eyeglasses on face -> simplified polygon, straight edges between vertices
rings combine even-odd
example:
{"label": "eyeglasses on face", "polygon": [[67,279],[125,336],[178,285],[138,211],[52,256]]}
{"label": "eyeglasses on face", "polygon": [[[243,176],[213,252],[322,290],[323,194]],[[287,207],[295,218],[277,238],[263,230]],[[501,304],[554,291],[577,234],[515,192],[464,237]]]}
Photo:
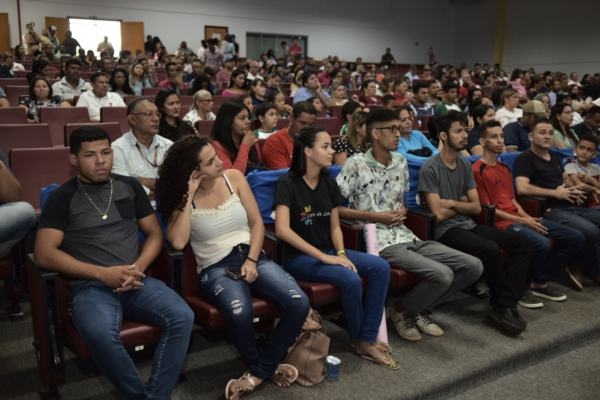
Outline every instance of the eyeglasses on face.
{"label": "eyeglasses on face", "polygon": [[151,117],[155,116],[159,118],[161,117],[161,113],[157,111],[156,112],[152,111],[147,111],[145,112],[138,112],[132,113],[130,114],[137,115],[141,115],[148,118]]}

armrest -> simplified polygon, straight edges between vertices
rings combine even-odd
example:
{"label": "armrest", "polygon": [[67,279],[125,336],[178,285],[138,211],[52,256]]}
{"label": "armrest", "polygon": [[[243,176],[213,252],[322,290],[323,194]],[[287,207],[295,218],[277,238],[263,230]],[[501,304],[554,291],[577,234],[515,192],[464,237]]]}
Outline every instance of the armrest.
{"label": "armrest", "polygon": [[61,375],[64,371],[64,346],[59,314],[60,300],[58,295],[61,277],[59,273],[42,269],[35,265],[33,255],[29,253],[26,262],[28,291],[30,298],[34,341],[33,345],[38,355],[38,369],[46,371],[42,376],[54,373]]}
{"label": "armrest", "polygon": [[481,204],[481,213],[477,216],[473,216],[472,218],[477,224],[484,225],[493,226],[495,218],[495,207],[490,204]]}
{"label": "armrest", "polygon": [[517,201],[521,206],[524,210],[526,212],[533,217],[543,217],[545,213],[546,207],[546,199],[542,197],[526,196],[517,196]]}
{"label": "armrest", "polygon": [[405,225],[416,235],[422,240],[433,240],[434,234],[435,221],[435,217],[432,213],[425,211],[421,209],[408,209],[407,217],[405,221]]}
{"label": "armrest", "polygon": [[181,294],[183,285],[183,257],[184,259],[183,251],[176,250],[165,240],[161,252],[153,264],[153,268],[157,268],[162,271],[160,273],[160,278],[166,281],[166,283],[178,293]]}

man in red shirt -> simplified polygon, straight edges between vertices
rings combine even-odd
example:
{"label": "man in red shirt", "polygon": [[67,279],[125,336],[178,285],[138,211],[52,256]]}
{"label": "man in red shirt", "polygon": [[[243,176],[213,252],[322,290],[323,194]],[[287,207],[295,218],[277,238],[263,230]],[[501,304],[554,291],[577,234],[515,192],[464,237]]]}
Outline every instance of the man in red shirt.
{"label": "man in red shirt", "polygon": [[546,219],[533,217],[526,213],[515,199],[512,174],[507,165],[497,161],[497,157],[502,151],[504,143],[504,136],[502,128],[498,121],[492,120],[482,124],[480,143],[483,147],[484,152],[481,158],[472,167],[481,204],[491,204],[495,206],[495,215],[494,226],[501,229],[512,231],[523,236],[533,246],[532,266],[529,277],[530,285],[530,291],[525,294],[518,304],[527,308],[539,308],[544,305],[538,298],[554,301],[563,301],[567,298],[565,294],[552,287],[549,282],[557,277],[560,272],[578,253],[585,243],[585,238],[582,233],[577,230]]}
{"label": "man in red shirt", "polygon": [[306,101],[295,103],[290,121],[289,126],[280,130],[273,134],[266,140],[261,152],[264,166],[269,169],[282,169],[290,167],[293,149],[294,138],[296,134],[300,129],[314,125],[317,116],[317,112],[313,105]]}

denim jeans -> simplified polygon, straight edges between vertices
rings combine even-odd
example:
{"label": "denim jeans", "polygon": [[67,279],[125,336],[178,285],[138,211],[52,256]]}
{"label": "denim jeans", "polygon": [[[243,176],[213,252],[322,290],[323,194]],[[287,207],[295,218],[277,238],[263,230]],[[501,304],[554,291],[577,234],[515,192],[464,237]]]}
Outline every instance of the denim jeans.
{"label": "denim jeans", "polygon": [[521,224],[512,224],[505,230],[514,232],[526,238],[533,247],[532,252],[533,250],[530,273],[530,281],[537,283],[543,284],[555,279],[559,276],[561,269],[565,267],[570,261],[574,259],[583,247],[585,242],[585,238],[583,234],[577,230],[543,218],[542,223],[548,230],[548,235],[543,235]]}
{"label": "denim jeans", "polygon": [[589,208],[577,207],[566,207],[554,208],[545,214],[545,218],[580,231],[585,236],[585,245],[576,260],[583,266],[583,271],[589,278],[596,278],[600,277],[600,210]]}
{"label": "denim jeans", "polygon": [[0,236],[0,257],[7,255],[13,246],[26,236],[29,231],[35,226],[36,218],[34,210],[30,204],[25,202],[14,202],[10,203],[0,204]]}
{"label": "denim jeans", "polygon": [[[120,396],[126,399],[169,399],[172,391],[176,384],[186,356],[195,315],[181,297],[159,280],[147,276],[143,281],[144,285],[143,289],[115,294],[111,288],[98,281],[89,281],[71,286],[72,304],[72,321],[90,350],[99,369],[115,386]],[[121,343],[119,336],[122,319],[146,322],[161,327],[162,335],[154,353],[152,372],[148,383],[143,383],[133,362]]]}
{"label": "denim jeans", "polygon": [[[224,274],[227,268],[239,269],[244,262],[250,248],[246,245],[237,245],[225,258],[201,271],[200,278],[200,287],[203,292],[223,313],[227,335],[237,349],[253,375],[263,379],[270,379],[279,363],[285,358],[288,348],[294,343],[307,316],[310,306],[308,299],[295,280],[278,265],[263,254],[259,255],[257,267],[258,278],[250,284],[242,279],[236,280]],[[278,307],[282,316],[262,350],[258,349],[255,339],[253,320],[252,292]]]}
{"label": "denim jeans", "polygon": [[[356,266],[358,274],[342,266],[325,264],[310,255],[301,255],[291,258],[287,263],[285,267],[296,279],[303,280],[329,283],[340,289],[342,306],[347,322],[349,334],[352,341],[364,341],[373,344],[376,340],[383,313],[384,306],[387,295],[390,275],[390,267],[388,262],[381,257],[351,250],[346,250],[347,256]],[[361,277],[366,279],[367,285],[363,300]],[[335,250],[331,249],[326,254],[335,254]]]}

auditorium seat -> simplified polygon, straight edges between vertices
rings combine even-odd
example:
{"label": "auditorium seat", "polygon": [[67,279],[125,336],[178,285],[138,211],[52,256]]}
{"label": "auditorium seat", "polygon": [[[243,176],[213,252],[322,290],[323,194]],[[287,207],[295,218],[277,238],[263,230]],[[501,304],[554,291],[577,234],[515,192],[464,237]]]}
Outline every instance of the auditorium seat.
{"label": "auditorium seat", "polygon": [[64,124],[64,145],[68,147],[70,143],[70,136],[74,130],[83,126],[96,126],[101,128],[105,130],[110,138],[112,142],[121,137],[124,132],[121,131],[121,128],[118,122],[109,122],[93,123],[82,123]]}
{"label": "auditorium seat", "polygon": [[317,118],[315,123],[315,127],[323,128],[331,135],[337,135],[340,131],[342,125],[338,118],[331,117],[329,118]]}
{"label": "auditorium seat", "polygon": [[195,126],[200,135],[207,136],[212,136],[212,131],[214,124],[214,120],[206,121],[208,120],[200,120],[195,123]]}
{"label": "auditorium seat", "polygon": [[49,148],[20,148],[14,149],[9,152],[9,163],[15,176],[21,184],[23,192],[23,199],[32,205],[35,209],[39,209],[40,189],[53,183],[61,184],[77,174],[69,161],[69,149],[65,147],[51,147]]}
{"label": "auditorium seat", "polygon": [[22,107],[12,106],[10,107],[0,107],[0,124],[23,124],[27,123],[26,109]]}
{"label": "auditorium seat", "polygon": [[217,107],[217,109],[225,102],[234,98],[232,97],[227,96],[223,96],[215,95],[217,96],[213,96],[213,108],[216,107]]}
{"label": "auditorium seat", "polygon": [[83,123],[90,122],[88,109],[85,107],[61,107],[57,108],[53,107],[40,107],[40,122],[49,124],[53,145],[58,146],[64,145],[64,125],[67,123]]}
{"label": "auditorium seat", "polygon": [[7,85],[5,90],[6,94],[6,97],[9,102],[11,106],[18,106],[21,96],[29,96],[29,87],[24,85],[23,86],[13,85]]}
{"label": "auditorium seat", "polygon": [[48,124],[0,124],[0,149],[6,153],[15,148],[31,148],[52,147],[53,145]]}
{"label": "auditorium seat", "polygon": [[163,88],[154,87],[152,88],[143,88],[142,91],[142,95],[145,96],[156,96],[162,89]]}
{"label": "auditorium seat", "polygon": [[130,128],[127,117],[127,107],[101,107],[101,122],[118,122],[120,126],[122,133],[129,131]]}
{"label": "auditorium seat", "polygon": [[14,77],[16,78],[0,78],[0,87],[2,87],[2,89],[6,89],[7,85],[16,86],[28,86],[28,82],[26,78],[18,78]]}

